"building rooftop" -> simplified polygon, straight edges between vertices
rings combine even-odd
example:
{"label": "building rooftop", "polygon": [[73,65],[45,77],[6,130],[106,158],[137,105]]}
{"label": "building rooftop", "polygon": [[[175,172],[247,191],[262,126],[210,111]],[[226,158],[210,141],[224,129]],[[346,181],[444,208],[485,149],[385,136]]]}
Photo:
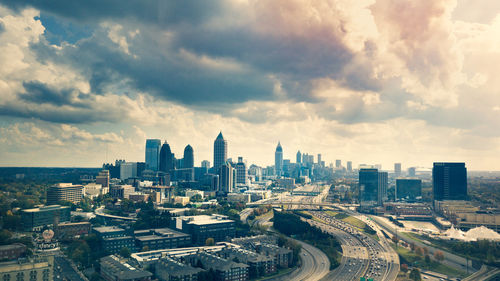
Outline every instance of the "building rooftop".
{"label": "building rooftop", "polygon": [[25,248],[27,247],[23,244],[19,243],[15,243],[15,244],[4,245],[0,245],[0,251],[5,250],[17,249],[21,248]]}
{"label": "building rooftop", "polygon": [[227,271],[233,268],[249,267],[248,265],[241,263],[237,263],[233,261],[230,261],[212,254],[205,252],[202,252],[183,257],[188,260],[192,259],[201,261],[202,264],[205,269],[211,268],[223,271]]}
{"label": "building rooftop", "polygon": [[177,219],[180,219],[186,221],[188,221],[188,224],[203,225],[215,224],[220,223],[226,223],[235,222],[232,220],[228,219],[228,217],[223,215],[215,214],[211,215],[207,215],[187,216],[182,216]]}
{"label": "building rooftop", "polygon": [[165,270],[169,273],[169,275],[179,276],[196,274],[199,272],[203,271],[202,269],[193,267],[174,260],[168,257],[163,257],[165,258],[160,259],[158,263],[159,266],[163,266]]}
{"label": "building rooftop", "polygon": [[152,276],[151,272],[139,270],[133,267],[127,263],[119,260],[119,258],[113,255],[112,255],[101,258],[101,265],[105,264],[110,273],[114,275],[119,279],[136,279],[148,277]]}
{"label": "building rooftop", "polygon": [[92,229],[95,231],[101,233],[113,232],[122,231],[126,231],[122,228],[121,228],[114,226],[104,226],[102,227],[96,227]]}
{"label": "building rooftop", "polygon": [[49,211],[59,209],[67,209],[71,208],[68,206],[54,205],[51,205],[47,206],[43,206],[36,208],[20,210],[23,212],[32,212]]}
{"label": "building rooftop", "polygon": [[169,237],[187,237],[190,235],[184,233],[173,230],[169,228],[163,228],[159,229],[155,229],[141,230],[134,231],[134,235],[137,240],[143,241],[154,240]]}

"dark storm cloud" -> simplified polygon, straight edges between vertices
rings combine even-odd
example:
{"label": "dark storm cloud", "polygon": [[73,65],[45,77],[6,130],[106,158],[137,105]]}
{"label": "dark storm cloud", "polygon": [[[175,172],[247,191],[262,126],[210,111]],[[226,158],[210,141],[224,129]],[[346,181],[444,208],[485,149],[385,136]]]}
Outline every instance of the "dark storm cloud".
{"label": "dark storm cloud", "polygon": [[28,82],[23,82],[23,86],[25,90],[25,93],[19,95],[20,99],[30,102],[34,103],[43,104],[50,104],[58,106],[69,105],[77,107],[89,107],[89,103],[83,101],[88,98],[80,92],[76,90],[72,89],[65,89],[59,90],[51,88],[45,84],[35,81],[30,81]]}
{"label": "dark storm cloud", "polygon": [[77,1],[55,0],[48,1],[26,0],[0,0],[1,3],[13,9],[19,10],[27,7],[31,7],[57,15],[64,18],[71,19],[82,22],[96,22],[115,19],[120,20],[134,19],[143,22],[151,23],[162,25],[181,23],[186,20],[200,22],[223,10],[225,1],[211,0],[174,1],[154,0],[130,0],[126,1],[116,0],[97,0]]}

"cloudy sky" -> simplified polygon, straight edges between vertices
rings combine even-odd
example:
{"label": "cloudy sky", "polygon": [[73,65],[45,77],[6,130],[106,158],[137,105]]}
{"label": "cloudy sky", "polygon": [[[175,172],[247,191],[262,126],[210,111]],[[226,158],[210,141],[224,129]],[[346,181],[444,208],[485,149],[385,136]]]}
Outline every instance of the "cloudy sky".
{"label": "cloudy sky", "polygon": [[156,0],[104,0],[72,1],[0,0],[0,166],[76,166],[95,167],[118,158],[130,161],[144,161],[144,146],[146,138],[166,139],[178,157],[189,142],[194,148],[196,165],[205,159],[213,161],[213,140],[221,130],[228,141],[230,157],[244,156],[250,163],[269,165],[273,162],[275,145],[281,140],[285,157],[294,159],[296,151],[322,154],[327,163],[340,159],[355,163],[382,164],[384,169],[392,169],[393,162],[402,162],[404,170],[410,166],[431,167],[433,161],[465,161],[470,170],[500,170],[500,82],[498,71],[500,63],[500,1],[496,0],[217,0],[170,1]]}

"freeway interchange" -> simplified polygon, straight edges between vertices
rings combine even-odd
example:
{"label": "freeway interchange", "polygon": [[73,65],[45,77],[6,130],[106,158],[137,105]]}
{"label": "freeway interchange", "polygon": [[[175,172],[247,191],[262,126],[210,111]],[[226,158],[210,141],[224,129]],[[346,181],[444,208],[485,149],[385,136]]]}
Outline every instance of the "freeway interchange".
{"label": "freeway interchange", "polygon": [[342,260],[339,267],[327,275],[323,280],[359,280],[360,277],[372,278],[374,280],[395,280],[399,271],[399,260],[397,254],[387,245],[382,244],[371,237],[363,233],[347,223],[336,219],[320,211],[311,211],[311,215],[327,223],[323,223],[312,220],[306,220],[311,224],[335,236],[341,244],[343,252]]}

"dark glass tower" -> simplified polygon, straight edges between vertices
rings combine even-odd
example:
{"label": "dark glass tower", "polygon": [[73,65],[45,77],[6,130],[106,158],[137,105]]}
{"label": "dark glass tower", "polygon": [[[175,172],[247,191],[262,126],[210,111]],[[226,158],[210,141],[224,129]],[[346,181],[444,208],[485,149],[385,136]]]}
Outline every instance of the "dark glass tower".
{"label": "dark glass tower", "polygon": [[159,157],[161,141],[158,139],[147,139],[146,141],[145,158],[145,162],[146,168],[155,171],[157,171],[159,167]]}
{"label": "dark glass tower", "polygon": [[214,168],[216,172],[227,160],[227,156],[228,148],[227,142],[223,137],[221,131],[214,142]]}
{"label": "dark glass tower", "polygon": [[279,141],[275,151],[275,167],[276,175],[279,177],[283,175],[283,151],[280,143]]}
{"label": "dark glass tower", "polygon": [[183,162],[183,168],[193,168],[194,166],[194,154],[193,149],[189,144],[185,147],[184,151]]}
{"label": "dark glass tower", "polygon": [[433,192],[434,200],[467,200],[467,171],[464,163],[448,163],[438,162],[433,164]]}
{"label": "dark glass tower", "polygon": [[373,201],[378,202],[379,173],[377,169],[360,169],[359,172],[360,199],[360,201]]}
{"label": "dark glass tower", "polygon": [[160,171],[166,172],[168,173],[172,170],[174,169],[174,158],[170,148],[169,144],[165,141],[161,148],[160,153]]}

